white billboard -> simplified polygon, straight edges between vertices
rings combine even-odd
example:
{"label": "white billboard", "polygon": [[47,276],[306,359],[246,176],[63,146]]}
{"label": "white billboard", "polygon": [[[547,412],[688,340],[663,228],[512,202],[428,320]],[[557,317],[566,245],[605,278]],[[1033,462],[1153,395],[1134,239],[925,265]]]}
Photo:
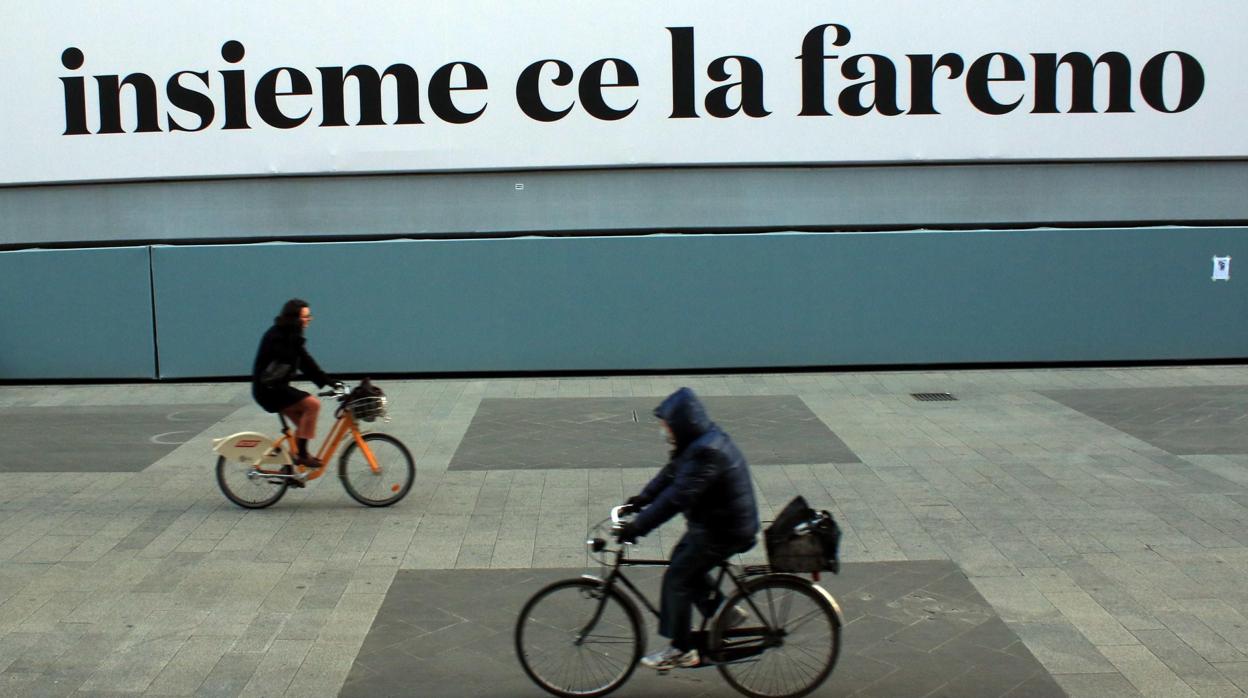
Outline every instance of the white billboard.
{"label": "white billboard", "polygon": [[70,0],[26,6],[8,15],[0,32],[4,97],[0,102],[0,184],[326,173],[371,173],[585,167],[1199,158],[1248,157],[1242,113],[1248,105],[1248,51],[1241,50],[1248,7],[1242,0],[947,0],[937,3],[894,0],[765,3],[726,1],[599,3],[547,0],[537,3],[465,0],[406,3],[341,3],[324,0],[205,3],[181,0],[116,4]]}

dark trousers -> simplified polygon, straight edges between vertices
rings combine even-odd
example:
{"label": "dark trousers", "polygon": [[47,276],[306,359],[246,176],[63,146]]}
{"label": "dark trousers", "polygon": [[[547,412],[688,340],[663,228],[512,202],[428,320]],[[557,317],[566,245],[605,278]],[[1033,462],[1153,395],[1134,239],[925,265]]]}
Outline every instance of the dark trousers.
{"label": "dark trousers", "polygon": [[709,573],[715,566],[732,555],[750,549],[755,542],[728,542],[715,540],[703,531],[692,529],[685,533],[673,549],[668,567],[662,581],[659,634],[670,639],[673,647],[685,651],[692,649],[692,609],[695,604],[701,613],[708,618],[714,615],[722,601],[722,596]]}

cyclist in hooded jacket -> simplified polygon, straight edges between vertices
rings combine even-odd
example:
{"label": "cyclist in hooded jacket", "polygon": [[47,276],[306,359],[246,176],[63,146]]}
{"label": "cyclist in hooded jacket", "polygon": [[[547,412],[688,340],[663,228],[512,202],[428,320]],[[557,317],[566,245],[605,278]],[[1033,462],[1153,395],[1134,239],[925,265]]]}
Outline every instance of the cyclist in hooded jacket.
{"label": "cyclist in hooded jacket", "polygon": [[695,604],[706,617],[712,617],[723,600],[709,573],[719,562],[754,546],[760,526],[749,468],[745,457],[725,432],[710,420],[701,402],[689,388],[681,388],[665,399],[653,412],[660,419],[672,450],[670,460],[639,494],[626,502],[637,515],[616,534],[620,542],[631,542],[655,529],[680,512],[687,518],[687,530],[674,549],[662,582],[660,632],[672,645],[642,658],[642,664],[661,670],[698,665],[700,659],[692,640],[692,608]]}

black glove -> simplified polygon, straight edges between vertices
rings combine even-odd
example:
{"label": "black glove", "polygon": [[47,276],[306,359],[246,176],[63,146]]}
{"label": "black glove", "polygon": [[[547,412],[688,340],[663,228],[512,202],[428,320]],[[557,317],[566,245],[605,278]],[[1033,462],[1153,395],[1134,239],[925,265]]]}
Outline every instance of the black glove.
{"label": "black glove", "polygon": [[624,505],[625,507],[621,513],[626,514],[634,514],[640,512],[649,502],[640,495],[636,495],[627,499]]}
{"label": "black glove", "polygon": [[621,525],[615,532],[617,542],[623,544],[636,542],[638,535],[637,528],[630,522]]}

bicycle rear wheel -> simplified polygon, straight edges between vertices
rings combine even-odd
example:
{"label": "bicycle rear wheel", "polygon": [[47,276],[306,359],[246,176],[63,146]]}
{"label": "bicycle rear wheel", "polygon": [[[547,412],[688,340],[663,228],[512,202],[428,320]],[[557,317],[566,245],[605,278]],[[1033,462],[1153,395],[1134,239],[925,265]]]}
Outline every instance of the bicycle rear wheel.
{"label": "bicycle rear wheel", "polygon": [[[286,478],[269,478],[252,465],[235,460],[228,460],[222,456],[217,459],[216,470],[217,482],[223,494],[236,505],[251,509],[265,508],[277,502],[284,494],[288,486]],[[283,473],[291,473],[290,465],[286,465],[281,467]]]}
{"label": "bicycle rear wheel", "polygon": [[554,583],[537,592],[522,609],[515,629],[515,644],[518,657],[526,673],[538,686],[557,696],[590,698],[607,694],[621,686],[632,673],[643,651],[644,639],[640,618],[635,606],[614,589],[608,592],[599,580],[571,579]]}
{"label": "bicycle rear wheel", "polygon": [[802,578],[774,575],[760,578],[747,585],[749,597],[737,591],[726,602],[717,616],[710,640],[711,654],[725,680],[740,692],[753,698],[794,698],[808,694],[822,684],[834,667],[839,653],[841,624],[839,617],[825,596]]}
{"label": "bicycle rear wheel", "polygon": [[361,504],[376,507],[390,506],[405,498],[414,483],[415,471],[413,459],[404,444],[395,437],[379,433],[363,434],[363,439],[380,469],[374,471],[354,440],[350,440],[340,459],[340,478],[348,494]]}

